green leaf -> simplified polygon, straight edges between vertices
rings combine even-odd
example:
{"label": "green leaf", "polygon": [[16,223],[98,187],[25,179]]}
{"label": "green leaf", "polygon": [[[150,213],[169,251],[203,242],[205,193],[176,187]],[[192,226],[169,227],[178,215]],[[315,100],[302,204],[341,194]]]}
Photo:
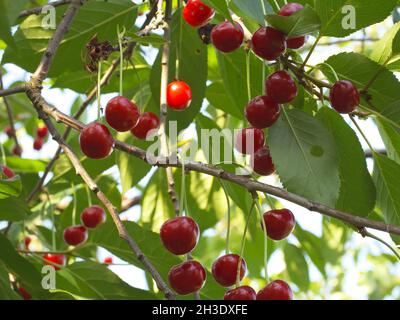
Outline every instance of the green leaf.
{"label": "green leaf", "polygon": [[393,25],[390,30],[386,32],[383,38],[375,43],[372,47],[372,51],[370,55],[371,59],[381,64],[385,63],[388,59],[397,55],[400,53],[400,36],[399,32],[400,28],[400,23]]}
{"label": "green leaf", "polygon": [[214,9],[219,13],[225,17],[225,19],[230,20],[232,23],[232,20],[228,6],[227,1],[225,0],[203,0],[203,2]]}
{"label": "green leaf", "polygon": [[236,104],[232,98],[227,93],[223,83],[221,81],[217,81],[210,84],[207,88],[206,93],[206,97],[210,104],[216,108],[221,110],[239,119],[243,119],[243,110],[238,109]]}
{"label": "green leaf", "polygon": [[0,199],[5,199],[14,196],[16,197],[20,195],[22,188],[21,180],[19,176],[17,175],[12,178],[8,179],[1,179],[0,182]]}
{"label": "green leaf", "polygon": [[[375,119],[382,139],[385,145],[388,157],[400,164],[400,111],[397,105],[386,108],[382,113],[384,118]],[[398,126],[394,126],[393,124],[397,124]],[[388,121],[390,118],[390,122]]]}
{"label": "green leaf", "polygon": [[30,213],[30,211],[26,201],[15,197],[8,197],[10,198],[0,200],[0,220],[13,221],[18,221],[26,219],[26,218]]}
{"label": "green leaf", "polygon": [[0,262],[0,300],[16,300],[20,299],[19,295],[12,289],[9,277],[9,274],[5,267],[4,263]]}
{"label": "green leaf", "polygon": [[247,16],[257,21],[260,25],[265,25],[264,13],[263,13],[265,9],[266,14],[272,14],[273,10],[270,4],[265,0],[233,0],[233,3]]}
{"label": "green leaf", "polygon": [[309,287],[310,283],[309,275],[308,266],[303,254],[302,250],[295,246],[291,244],[286,244],[284,248],[284,252],[285,260],[287,271],[291,280],[298,286],[301,291],[307,291]]}
{"label": "green leaf", "polygon": [[24,8],[29,0],[10,1],[8,0],[0,0],[0,38],[4,40],[8,45],[14,46],[15,44],[13,37],[11,33],[11,28],[15,23],[17,19],[19,14]]}
{"label": "green leaf", "polygon": [[25,159],[17,157],[7,157],[6,162],[7,160],[7,165],[12,169],[18,172],[29,173],[35,173],[44,171],[46,167],[47,163],[47,161],[43,160]]}

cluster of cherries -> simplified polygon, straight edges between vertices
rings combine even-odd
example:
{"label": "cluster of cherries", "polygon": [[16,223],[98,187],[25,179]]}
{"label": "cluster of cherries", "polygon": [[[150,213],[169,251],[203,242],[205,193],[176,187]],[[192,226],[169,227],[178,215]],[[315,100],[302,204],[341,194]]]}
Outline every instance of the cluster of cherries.
{"label": "cluster of cherries", "polygon": [[41,150],[45,139],[48,134],[48,128],[45,126],[41,126],[37,128],[36,133],[36,137],[34,138],[33,147],[34,149],[38,151]]}

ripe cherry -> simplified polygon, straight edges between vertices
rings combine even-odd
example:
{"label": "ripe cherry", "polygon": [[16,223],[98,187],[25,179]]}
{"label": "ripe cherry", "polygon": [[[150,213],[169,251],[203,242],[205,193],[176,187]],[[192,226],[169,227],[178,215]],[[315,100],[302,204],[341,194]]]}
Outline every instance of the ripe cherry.
{"label": "ripe cherry", "polygon": [[104,223],[106,219],[106,214],[104,210],[100,206],[94,205],[83,210],[82,214],[81,215],[81,221],[83,225],[87,228],[95,228],[100,224]]}
{"label": "ripe cherry", "polygon": [[270,27],[261,27],[256,31],[252,37],[252,49],[256,55],[268,61],[275,60],[285,51],[286,47],[286,39],[285,35],[281,32],[277,30]]}
{"label": "ripe cherry", "polygon": [[59,254],[46,253],[43,257],[45,264],[55,266],[53,267],[57,270],[61,269],[55,265],[64,266],[66,262],[66,258],[65,255],[61,254]]}
{"label": "ripe cherry", "polygon": [[276,72],[269,76],[266,81],[265,86],[266,91],[268,96],[274,101],[281,104],[288,103],[292,101],[297,95],[297,87],[295,82],[287,71],[282,70],[277,72]]}
{"label": "ripe cherry", "polygon": [[146,139],[147,135],[150,134],[155,133],[156,129],[160,126],[160,121],[157,115],[151,112],[145,112],[140,115],[140,116],[136,125],[133,129],[131,129],[132,134],[139,139]]}
{"label": "ripe cherry", "polygon": [[247,268],[246,263],[244,259],[240,259],[240,256],[236,254],[227,254],[222,256],[215,261],[212,266],[212,273],[216,281],[221,285],[227,287],[231,286],[235,284],[237,279],[238,268],[239,260],[241,260],[240,273],[240,280],[242,280],[246,272]]}
{"label": "ripe cherry", "polygon": [[4,131],[9,138],[13,137],[12,136],[12,129],[10,125],[7,125],[4,130]]}
{"label": "ripe cherry", "polygon": [[110,153],[112,149],[114,142],[113,138],[106,126],[96,122],[87,125],[81,132],[80,137],[80,146],[83,153],[90,158],[99,159],[107,157]]}
{"label": "ripe cherry", "polygon": [[45,126],[40,126],[42,127],[38,127],[37,130],[37,136],[41,138],[45,138],[47,136],[48,132],[48,128]]}
{"label": "ripe cherry", "polygon": [[167,88],[167,103],[170,108],[177,110],[183,110],[189,106],[192,98],[192,94],[190,86],[186,82],[182,81],[177,81],[177,80],[170,83]]}
{"label": "ripe cherry", "polygon": [[270,283],[265,287],[258,292],[257,295],[257,300],[293,300],[293,295],[292,291],[290,287],[285,281],[281,280],[275,280]]}
{"label": "ripe cherry", "polygon": [[273,164],[269,149],[268,147],[264,146],[251,155],[251,159],[250,162],[253,169],[256,173],[263,176],[267,176],[272,174],[275,170],[274,164]]}
{"label": "ripe cherry", "polygon": [[181,264],[172,267],[168,275],[169,282],[171,286],[178,294],[183,295],[194,293],[200,290],[203,286],[206,279],[206,272],[203,266],[199,262],[192,260],[181,263]]}
{"label": "ripe cherry", "polygon": [[302,47],[305,43],[307,39],[307,37],[305,36],[300,36],[302,37],[291,38],[286,40],[286,42],[287,48],[292,49],[298,49]]}
{"label": "ripe cherry", "polygon": [[16,156],[19,156],[19,158],[22,154],[22,149],[18,146],[15,145],[12,150],[12,154]]}
{"label": "ripe cherry", "polygon": [[[304,8],[302,4],[296,3],[288,3],[282,7],[278,14],[281,16],[290,16],[296,12],[301,10]],[[290,38],[292,39],[287,39],[286,43],[288,48],[293,49],[297,49],[303,46],[306,40],[306,36],[300,36],[302,37]]]}
{"label": "ripe cherry", "polygon": [[15,175],[15,173],[8,167],[4,165],[0,165],[1,170],[2,174],[3,174],[9,179],[13,178]]}
{"label": "ripe cherry", "polygon": [[74,225],[76,226],[72,226],[65,228],[63,236],[64,236],[64,240],[67,244],[75,246],[83,243],[87,240],[88,236],[88,235],[87,231],[85,227],[81,225]]}
{"label": "ripe cherry", "polygon": [[29,249],[29,246],[32,240],[31,237],[27,236],[24,238],[24,244],[26,249]]}
{"label": "ripe cherry", "polygon": [[235,146],[237,150],[243,154],[252,154],[264,146],[264,142],[265,138],[264,134],[262,130],[257,128],[244,128],[239,131],[236,135],[235,140]]}
{"label": "ripe cherry", "polygon": [[258,96],[250,101],[247,105],[245,109],[245,115],[248,121],[253,127],[261,129],[269,127],[277,120],[280,114],[280,105],[267,96]]}
{"label": "ripe cherry", "polygon": [[38,151],[41,150],[44,142],[42,138],[38,137],[37,136],[34,140],[33,144],[33,148]]}
{"label": "ripe cherry", "polygon": [[352,82],[346,80],[342,80],[335,83],[331,89],[330,94],[330,101],[334,109],[340,113],[344,114],[353,112],[356,109],[360,102],[360,97],[359,93],[357,89]]}
{"label": "ripe cherry", "polygon": [[139,117],[139,110],[137,106],[133,102],[126,98],[122,96],[117,96],[110,100],[107,104],[105,111],[105,116],[108,124],[117,131],[122,132],[128,131],[132,129],[136,124]]}
{"label": "ripe cherry", "polygon": [[183,17],[186,22],[190,25],[194,27],[199,27],[203,26],[209,22],[213,17],[215,13],[214,10],[199,0],[189,0],[185,6],[183,10]]}
{"label": "ripe cherry", "polygon": [[199,236],[199,228],[196,222],[192,218],[188,217],[177,217],[168,220],[161,226],[160,233],[161,240],[166,249],[176,255],[180,255],[189,253],[194,249],[197,244]]}
{"label": "ripe cherry", "polygon": [[25,288],[21,287],[19,287],[18,290],[19,293],[24,300],[31,300],[32,296],[27,292]]}
{"label": "ripe cherry", "polygon": [[240,24],[236,22],[234,26],[230,21],[224,21],[213,28],[211,32],[211,40],[216,49],[225,53],[231,52],[239,48],[243,41],[244,37],[244,33],[242,28]]}
{"label": "ripe cherry", "polygon": [[240,287],[233,289],[227,291],[224,296],[224,300],[256,300],[256,293],[254,289],[249,286],[240,286]]}
{"label": "ripe cherry", "polygon": [[111,257],[107,257],[104,259],[104,263],[107,264],[112,264],[113,262],[113,258]]}
{"label": "ripe cherry", "polygon": [[279,210],[273,210],[266,212],[263,216],[267,232],[268,237],[274,240],[281,240],[287,237],[293,230],[295,226],[295,219],[293,214],[290,210],[286,209],[281,209]]}

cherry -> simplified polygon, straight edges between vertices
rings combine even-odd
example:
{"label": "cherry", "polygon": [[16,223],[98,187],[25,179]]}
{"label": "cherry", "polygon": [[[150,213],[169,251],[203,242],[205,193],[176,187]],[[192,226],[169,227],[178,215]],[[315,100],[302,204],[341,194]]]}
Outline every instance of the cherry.
{"label": "cherry", "polygon": [[258,292],[257,295],[256,299],[259,300],[293,300],[293,295],[292,291],[290,287],[285,281],[281,280],[275,280],[270,283]]}
{"label": "cherry", "polygon": [[31,242],[32,241],[31,237],[27,236],[24,238],[24,244],[26,249],[28,249]]}
{"label": "cherry", "polygon": [[248,121],[253,127],[261,129],[269,127],[277,120],[280,114],[280,105],[267,96],[258,96],[250,101],[247,105],[245,109],[245,115]]}
{"label": "cherry", "polygon": [[342,80],[335,83],[331,89],[330,94],[330,101],[334,109],[340,113],[344,114],[353,112],[356,109],[360,102],[360,97],[359,93],[357,89],[352,82],[346,80]]}
{"label": "cherry", "polygon": [[190,260],[177,265],[172,267],[169,272],[168,276],[169,282],[171,286],[178,294],[183,295],[194,293],[200,290],[203,286],[206,279],[206,272],[203,266],[199,262],[192,260]]}
{"label": "cherry", "polygon": [[257,128],[244,128],[239,131],[236,135],[235,144],[236,149],[243,154],[252,154],[259,149],[264,146],[264,142],[265,138],[264,134],[262,130]]}
{"label": "cherry", "polygon": [[197,244],[199,236],[199,228],[196,222],[192,218],[188,217],[177,217],[168,220],[161,225],[160,234],[161,240],[166,249],[176,255],[180,255],[189,253],[194,249]]}
{"label": "cherry", "polygon": [[0,165],[1,171],[5,176],[9,179],[13,178],[15,175],[15,173],[8,167],[4,165]]}
{"label": "cherry", "polygon": [[155,128],[156,129],[160,126],[160,121],[157,115],[151,112],[143,112],[145,113],[141,114],[135,127],[131,129],[132,134],[139,139],[146,139],[147,135],[155,132]]}
{"label": "cherry", "polygon": [[104,210],[100,206],[94,205],[85,209],[84,209],[81,215],[81,221],[83,225],[87,228],[95,228],[100,224],[104,223],[106,219],[106,214]]}
{"label": "cherry", "polygon": [[66,262],[66,258],[65,255],[61,254],[59,254],[46,253],[43,257],[45,264],[55,266],[53,267],[57,270],[61,269],[55,265],[64,266]]}
{"label": "cherry", "polygon": [[286,39],[285,35],[281,32],[277,30],[270,27],[261,27],[256,31],[252,37],[252,48],[255,54],[264,59],[270,61],[275,60],[285,51],[286,47]]}
{"label": "cherry", "polygon": [[233,289],[227,291],[224,296],[224,300],[256,300],[256,293],[254,289],[249,286],[240,286],[240,287]]}
{"label": "cherry", "polygon": [[286,42],[287,48],[292,49],[298,49],[302,47],[305,43],[307,39],[307,37],[305,36],[300,36],[302,37],[291,38],[286,40]]}
{"label": "cherry", "polygon": [[206,5],[200,0],[189,0],[185,6],[183,10],[183,17],[186,22],[190,25],[194,27],[199,27],[203,26],[209,22],[213,17],[215,13],[213,9]]}
{"label": "cherry", "polygon": [[107,264],[112,264],[113,262],[113,258],[111,257],[107,257],[104,259],[104,263]]}
{"label": "cherry", "polygon": [[107,157],[111,152],[114,142],[113,138],[106,126],[96,122],[87,125],[81,132],[80,137],[80,146],[83,153],[90,158],[99,159]]}
{"label": "cherry", "polygon": [[[281,16],[290,16],[296,12],[301,10],[304,8],[302,4],[296,3],[288,3],[282,7],[278,14]],[[300,36],[302,37],[290,38],[292,39],[287,39],[286,43],[288,48],[293,49],[297,49],[303,46],[306,40],[306,36]]]}
{"label": "cherry", "polygon": [[48,132],[48,128],[45,126],[40,126],[42,127],[38,127],[37,130],[37,136],[41,138],[45,138],[47,136]]}
{"label": "cherry", "polygon": [[224,21],[213,28],[211,32],[211,40],[216,49],[225,53],[232,52],[240,47],[243,41],[244,37],[244,33],[242,28],[239,23],[235,22],[235,25],[228,21]]}
{"label": "cherry", "polygon": [[136,104],[126,98],[122,96],[117,96],[110,100],[107,104],[105,112],[105,116],[108,124],[117,131],[122,132],[128,131],[132,129],[136,124],[139,117],[139,110]]}
{"label": "cherry", "polygon": [[222,286],[227,287],[234,285],[236,283],[238,270],[239,259],[241,260],[240,275],[240,280],[242,280],[246,272],[247,268],[246,263],[244,259],[240,259],[240,256],[236,254],[227,254],[222,256],[215,261],[212,266],[212,273],[216,281]]}
{"label": "cherry", "polygon": [[189,106],[192,98],[192,94],[190,86],[186,82],[182,81],[177,81],[177,80],[170,83],[167,88],[167,103],[170,108],[177,110],[183,110]]}
{"label": "cherry", "polygon": [[4,131],[9,138],[13,137],[12,136],[12,129],[10,125],[7,125],[4,130]]}
{"label": "cherry", "polygon": [[279,210],[273,210],[266,212],[263,216],[267,232],[268,237],[274,240],[281,240],[287,237],[293,230],[295,226],[295,219],[293,214],[290,210],[286,209],[281,209]]}
{"label": "cherry", "polygon": [[44,142],[42,138],[38,137],[37,136],[34,140],[33,144],[33,148],[38,151],[41,150]]}
{"label": "cherry", "polygon": [[275,170],[274,164],[273,164],[269,149],[268,147],[264,146],[251,155],[251,159],[250,162],[253,169],[256,173],[263,176],[267,176],[272,174]]}
{"label": "cherry", "polygon": [[21,295],[24,300],[31,300],[32,296],[27,292],[25,288],[21,287],[19,287],[18,290],[19,294]]}
{"label": "cherry", "polygon": [[64,240],[67,244],[75,246],[83,243],[87,240],[88,236],[87,231],[85,227],[81,225],[74,225],[76,226],[72,226],[65,228],[63,236],[64,236]]}
{"label": "cherry", "polygon": [[282,70],[277,72],[276,72],[269,76],[266,81],[265,86],[266,91],[268,96],[274,101],[281,104],[288,103],[292,101],[297,95],[297,87],[295,82],[287,71]]}
{"label": "cherry", "polygon": [[18,146],[15,145],[12,150],[13,155],[18,156],[20,157],[22,154],[22,149]]}

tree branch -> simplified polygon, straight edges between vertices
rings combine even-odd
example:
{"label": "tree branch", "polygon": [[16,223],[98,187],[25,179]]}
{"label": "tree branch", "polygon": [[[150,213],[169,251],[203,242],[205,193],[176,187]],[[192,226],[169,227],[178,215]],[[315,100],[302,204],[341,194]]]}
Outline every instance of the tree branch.
{"label": "tree branch", "polygon": [[1,89],[0,92],[0,97],[3,97],[11,95],[18,93],[22,93],[26,91],[25,85],[20,85],[22,86],[17,86],[13,88],[5,89]]}
{"label": "tree branch", "polygon": [[51,5],[51,6],[55,7],[63,5],[70,4],[71,2],[71,0],[59,0],[46,4],[47,5],[24,10],[19,14],[18,18],[23,18],[34,14],[37,15],[41,14],[42,11],[45,6],[47,6]]}

